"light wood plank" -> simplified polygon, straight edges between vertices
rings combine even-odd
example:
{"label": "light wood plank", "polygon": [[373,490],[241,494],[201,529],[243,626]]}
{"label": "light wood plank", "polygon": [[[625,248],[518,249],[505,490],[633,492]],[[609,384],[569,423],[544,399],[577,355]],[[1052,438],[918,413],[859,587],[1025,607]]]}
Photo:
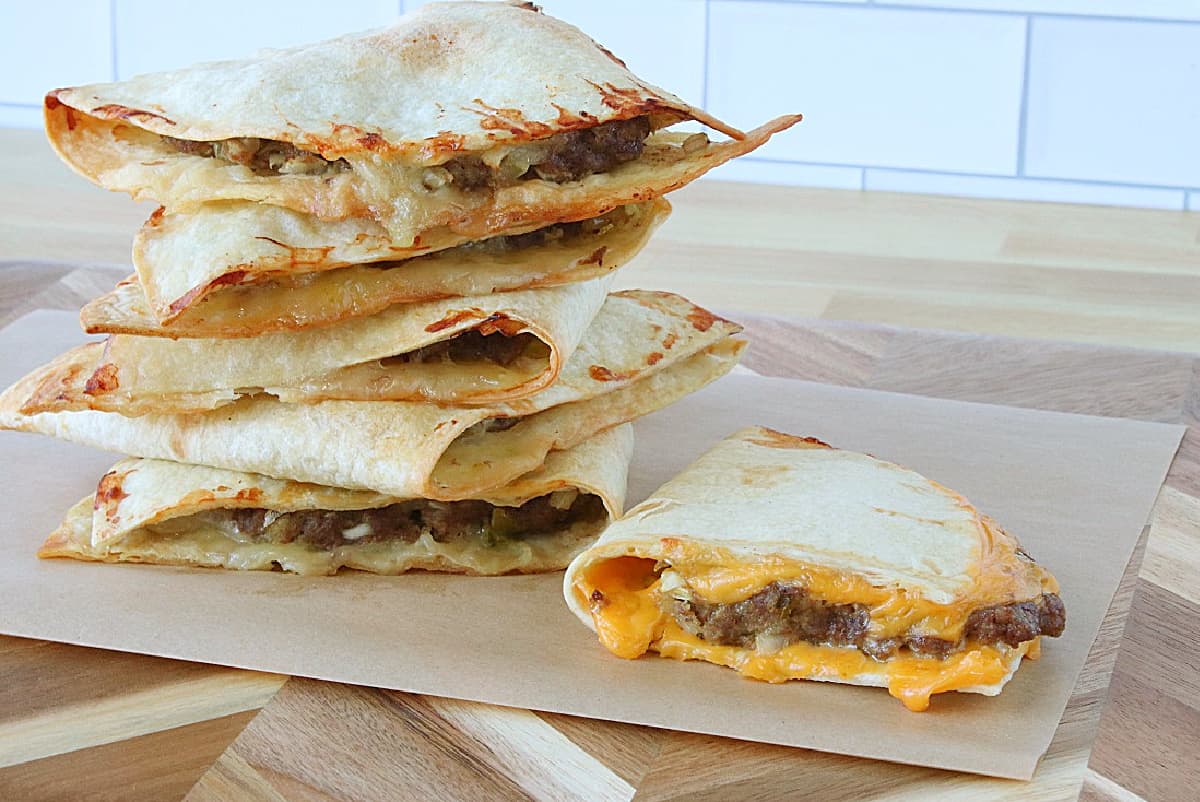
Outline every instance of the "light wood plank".
{"label": "light wood plank", "polygon": [[183,797],[252,718],[255,711],[248,711],[126,739],[121,742],[83,749],[30,762],[0,770],[0,799],[24,802],[172,802]]}

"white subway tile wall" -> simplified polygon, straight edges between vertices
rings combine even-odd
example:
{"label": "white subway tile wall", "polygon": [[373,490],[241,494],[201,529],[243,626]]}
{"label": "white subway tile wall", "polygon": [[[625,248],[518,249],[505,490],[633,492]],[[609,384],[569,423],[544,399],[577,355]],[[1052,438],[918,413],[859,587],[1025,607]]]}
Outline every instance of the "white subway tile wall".
{"label": "white subway tile wall", "polygon": [[1031,37],[1026,173],[1033,176],[1181,186],[1200,186],[1200,25],[1142,21],[1035,19]]}
{"label": "white subway tile wall", "polygon": [[[806,121],[754,155],[713,172],[710,179],[1197,210],[1200,204],[1200,0],[605,0],[540,0],[546,10],[583,28],[625,60],[635,73],[746,128],[783,112],[801,111]],[[339,0],[333,13],[327,2],[210,0],[196,13],[164,13],[161,3],[148,0],[44,0],[0,5],[0,126],[37,127],[43,93],[56,86],[118,79],[199,61],[248,55],[263,47],[281,47],[386,24],[398,14],[424,4],[419,0]],[[42,32],[55,31],[51,47]]]}
{"label": "white subway tile wall", "polygon": [[172,7],[157,0],[114,0],[114,48],[116,52],[116,73],[119,80],[144,73],[172,69],[197,62],[243,57],[265,48],[280,48],[325,39],[341,33],[384,26],[396,18],[399,8],[396,0],[339,0],[334,7],[321,0],[291,0],[287,3],[251,2],[244,0],[206,0],[200,5]]}
{"label": "white subway tile wall", "polygon": [[716,116],[750,125],[784,110],[805,112],[807,121],[791,134],[778,138],[758,152],[764,157],[848,165],[873,165],[1010,175],[1016,168],[1026,22],[1022,17],[883,9],[850,5],[816,6],[800,3],[718,1],[710,6],[708,106]]}
{"label": "white subway tile wall", "polygon": [[113,59],[109,0],[41,0],[37,3],[22,4],[6,3],[0,11],[0,126],[40,127],[42,98],[47,90],[55,87],[100,80],[111,80]]}

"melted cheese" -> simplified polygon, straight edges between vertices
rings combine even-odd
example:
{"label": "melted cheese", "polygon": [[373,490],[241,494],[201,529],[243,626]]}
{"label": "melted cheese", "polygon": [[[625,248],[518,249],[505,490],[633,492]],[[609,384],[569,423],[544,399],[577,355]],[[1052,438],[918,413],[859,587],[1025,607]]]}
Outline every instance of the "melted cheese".
{"label": "melted cheese", "polygon": [[856,681],[861,684],[885,684],[890,694],[900,700],[908,709],[918,712],[927,710],[932,694],[968,688],[995,685],[1008,675],[1011,658],[999,649],[989,646],[982,646],[956,653],[943,660],[931,658],[899,657],[883,662],[876,661],[853,648],[816,645],[802,642],[792,644],[772,654],[763,654],[751,649],[709,644],[682,630],[673,622],[667,622],[663,634],[655,644],[655,650],[663,656],[681,660],[701,660],[733,668],[746,677],[774,683],[797,679]]}
{"label": "melted cheese", "polygon": [[[561,569],[590,543],[609,520],[607,514],[596,520],[574,520],[555,530],[523,537],[503,538],[485,541],[478,534],[439,543],[427,531],[412,543],[397,539],[361,543],[357,538],[329,549],[298,542],[258,542],[234,535],[200,513],[134,528],[115,542],[94,546],[91,541],[92,499],[88,497],[68,514],[69,536],[52,548],[43,547],[40,555],[105,561],[180,565],[247,570],[271,570],[275,567],[302,575],[332,575],[342,567],[386,575],[400,574],[413,569],[445,571],[486,575]],[[343,531],[343,536],[367,534],[368,528]]]}
{"label": "melted cheese", "polygon": [[997,535],[991,522],[983,518],[985,534],[970,590],[949,603],[938,603],[922,597],[918,591],[891,585],[873,584],[864,577],[821,566],[816,566],[777,556],[740,557],[727,550],[670,538],[662,539],[662,559],[685,577],[689,587],[704,600],[725,605],[746,599],[775,581],[803,585],[813,597],[835,604],[865,604],[870,610],[869,634],[875,637],[896,637],[912,631],[957,642],[972,610],[1034,596],[1041,592],[1058,592],[1057,582],[1041,566],[1018,559],[1013,539]]}
{"label": "melted cheese", "polygon": [[[880,662],[853,648],[796,642],[772,653],[708,643],[682,630],[660,606],[662,565],[667,562],[682,578],[688,590],[709,602],[726,604],[744,600],[774,581],[803,584],[812,596],[829,602],[866,604],[871,614],[869,633],[877,637],[899,636],[911,631],[958,642],[967,617],[975,608],[1013,600],[998,595],[1013,589],[1018,573],[1031,570],[1047,592],[1057,591],[1056,582],[1037,565],[985,566],[976,584],[978,592],[948,604],[936,604],[902,588],[874,586],[862,577],[775,557],[742,560],[723,550],[664,538],[662,560],[628,555],[600,561],[581,574],[574,587],[579,602],[590,610],[601,644],[618,656],[632,660],[649,651],[680,660],[701,660],[733,668],[746,677],[772,682],[802,679],[842,681],[885,686],[912,711],[926,710],[931,694],[963,689],[995,688],[1002,684],[1023,652],[1035,659],[1041,648],[1037,639],[1014,650],[1004,646],[972,645],[943,659],[902,655]],[[1011,543],[1008,538],[992,538],[994,544]],[[1000,558],[991,553],[985,560],[992,564]]]}

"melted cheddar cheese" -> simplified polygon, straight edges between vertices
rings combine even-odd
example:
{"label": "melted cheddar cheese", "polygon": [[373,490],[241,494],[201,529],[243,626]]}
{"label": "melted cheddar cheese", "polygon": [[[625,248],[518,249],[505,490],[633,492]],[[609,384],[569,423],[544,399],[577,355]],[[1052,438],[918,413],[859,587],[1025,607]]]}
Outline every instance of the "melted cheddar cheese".
{"label": "melted cheddar cheese", "polygon": [[662,560],[686,578],[689,588],[709,603],[728,604],[747,599],[774,581],[804,586],[812,596],[833,604],[861,604],[869,607],[870,619],[869,634],[874,637],[895,637],[913,631],[951,641],[959,640],[968,617],[973,610],[1058,590],[1056,580],[1035,563],[1022,561],[1016,554],[1017,547],[1010,537],[998,536],[990,521],[985,519],[982,553],[973,573],[971,591],[948,603],[938,603],[899,586],[874,584],[863,577],[835,569],[807,564],[779,556],[741,557],[725,549],[668,538],[662,539]]}
{"label": "melted cheddar cheese", "polygon": [[863,577],[825,567],[808,565],[781,557],[740,558],[724,550],[669,538],[661,540],[661,558],[623,556],[600,561],[581,573],[574,586],[578,601],[589,609],[602,645],[618,656],[632,659],[652,650],[672,659],[703,660],[735,669],[744,676],[770,682],[783,682],[791,679],[852,680],[860,684],[886,685],[890,693],[915,712],[927,709],[932,694],[968,688],[993,687],[1003,682],[1023,654],[1035,659],[1040,648],[1037,638],[1015,649],[1000,645],[973,645],[942,659],[905,654],[880,662],[854,648],[797,642],[774,652],[708,643],[681,629],[659,604],[663,593],[661,571],[667,565],[681,576],[689,592],[710,603],[729,604],[748,598],[775,581],[805,586],[812,597],[833,603],[867,605],[870,616],[868,631],[872,637],[897,637],[912,632],[957,642],[972,610],[1027,597],[1030,587],[1057,593],[1057,582],[1036,564],[1021,562],[1009,537],[994,537],[991,529],[972,592],[947,604],[935,603],[901,587],[874,585]]}
{"label": "melted cheddar cheese", "polygon": [[932,694],[973,687],[993,685],[1003,680],[1010,670],[1012,656],[997,648],[985,646],[956,653],[943,660],[917,657],[900,657],[881,663],[853,648],[824,646],[801,642],[791,644],[774,653],[763,654],[751,649],[709,644],[682,630],[673,622],[668,622],[654,648],[663,656],[681,660],[701,660],[733,668],[746,677],[778,684],[792,679],[843,680],[879,676],[879,683],[866,680],[865,684],[885,684],[890,694],[900,700],[908,709],[918,712],[927,710]]}

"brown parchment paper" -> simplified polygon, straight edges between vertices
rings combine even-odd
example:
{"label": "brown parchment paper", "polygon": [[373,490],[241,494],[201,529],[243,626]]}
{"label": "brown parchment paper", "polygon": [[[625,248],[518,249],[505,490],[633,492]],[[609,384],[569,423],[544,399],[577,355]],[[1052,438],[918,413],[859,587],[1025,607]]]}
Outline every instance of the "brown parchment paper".
{"label": "brown parchment paper", "polygon": [[[768,742],[1012,778],[1030,778],[1048,744],[1183,433],[1180,426],[1042,412],[835,387],[791,380],[740,375],[728,377],[686,400],[638,422],[629,504],[634,504],[728,432],[760,423],[903,463],[961,492],[1012,531],[1060,580],[1069,621],[1063,638],[1045,639],[1042,660],[1026,663],[998,698],[951,693],[935,697],[929,713],[913,714],[882,690],[802,682],[774,685],[747,680],[724,668],[652,657],[629,662],[611,656],[567,609],[560,596],[561,573],[528,577],[470,578],[426,574],[389,578],[349,573],[332,578],[37,560],[33,552],[71,504],[91,490],[114,456],[31,435],[0,432],[5,525],[0,532],[0,633],[24,636]],[[0,332],[0,380],[5,384],[81,339],[74,314],[38,311]]]}

